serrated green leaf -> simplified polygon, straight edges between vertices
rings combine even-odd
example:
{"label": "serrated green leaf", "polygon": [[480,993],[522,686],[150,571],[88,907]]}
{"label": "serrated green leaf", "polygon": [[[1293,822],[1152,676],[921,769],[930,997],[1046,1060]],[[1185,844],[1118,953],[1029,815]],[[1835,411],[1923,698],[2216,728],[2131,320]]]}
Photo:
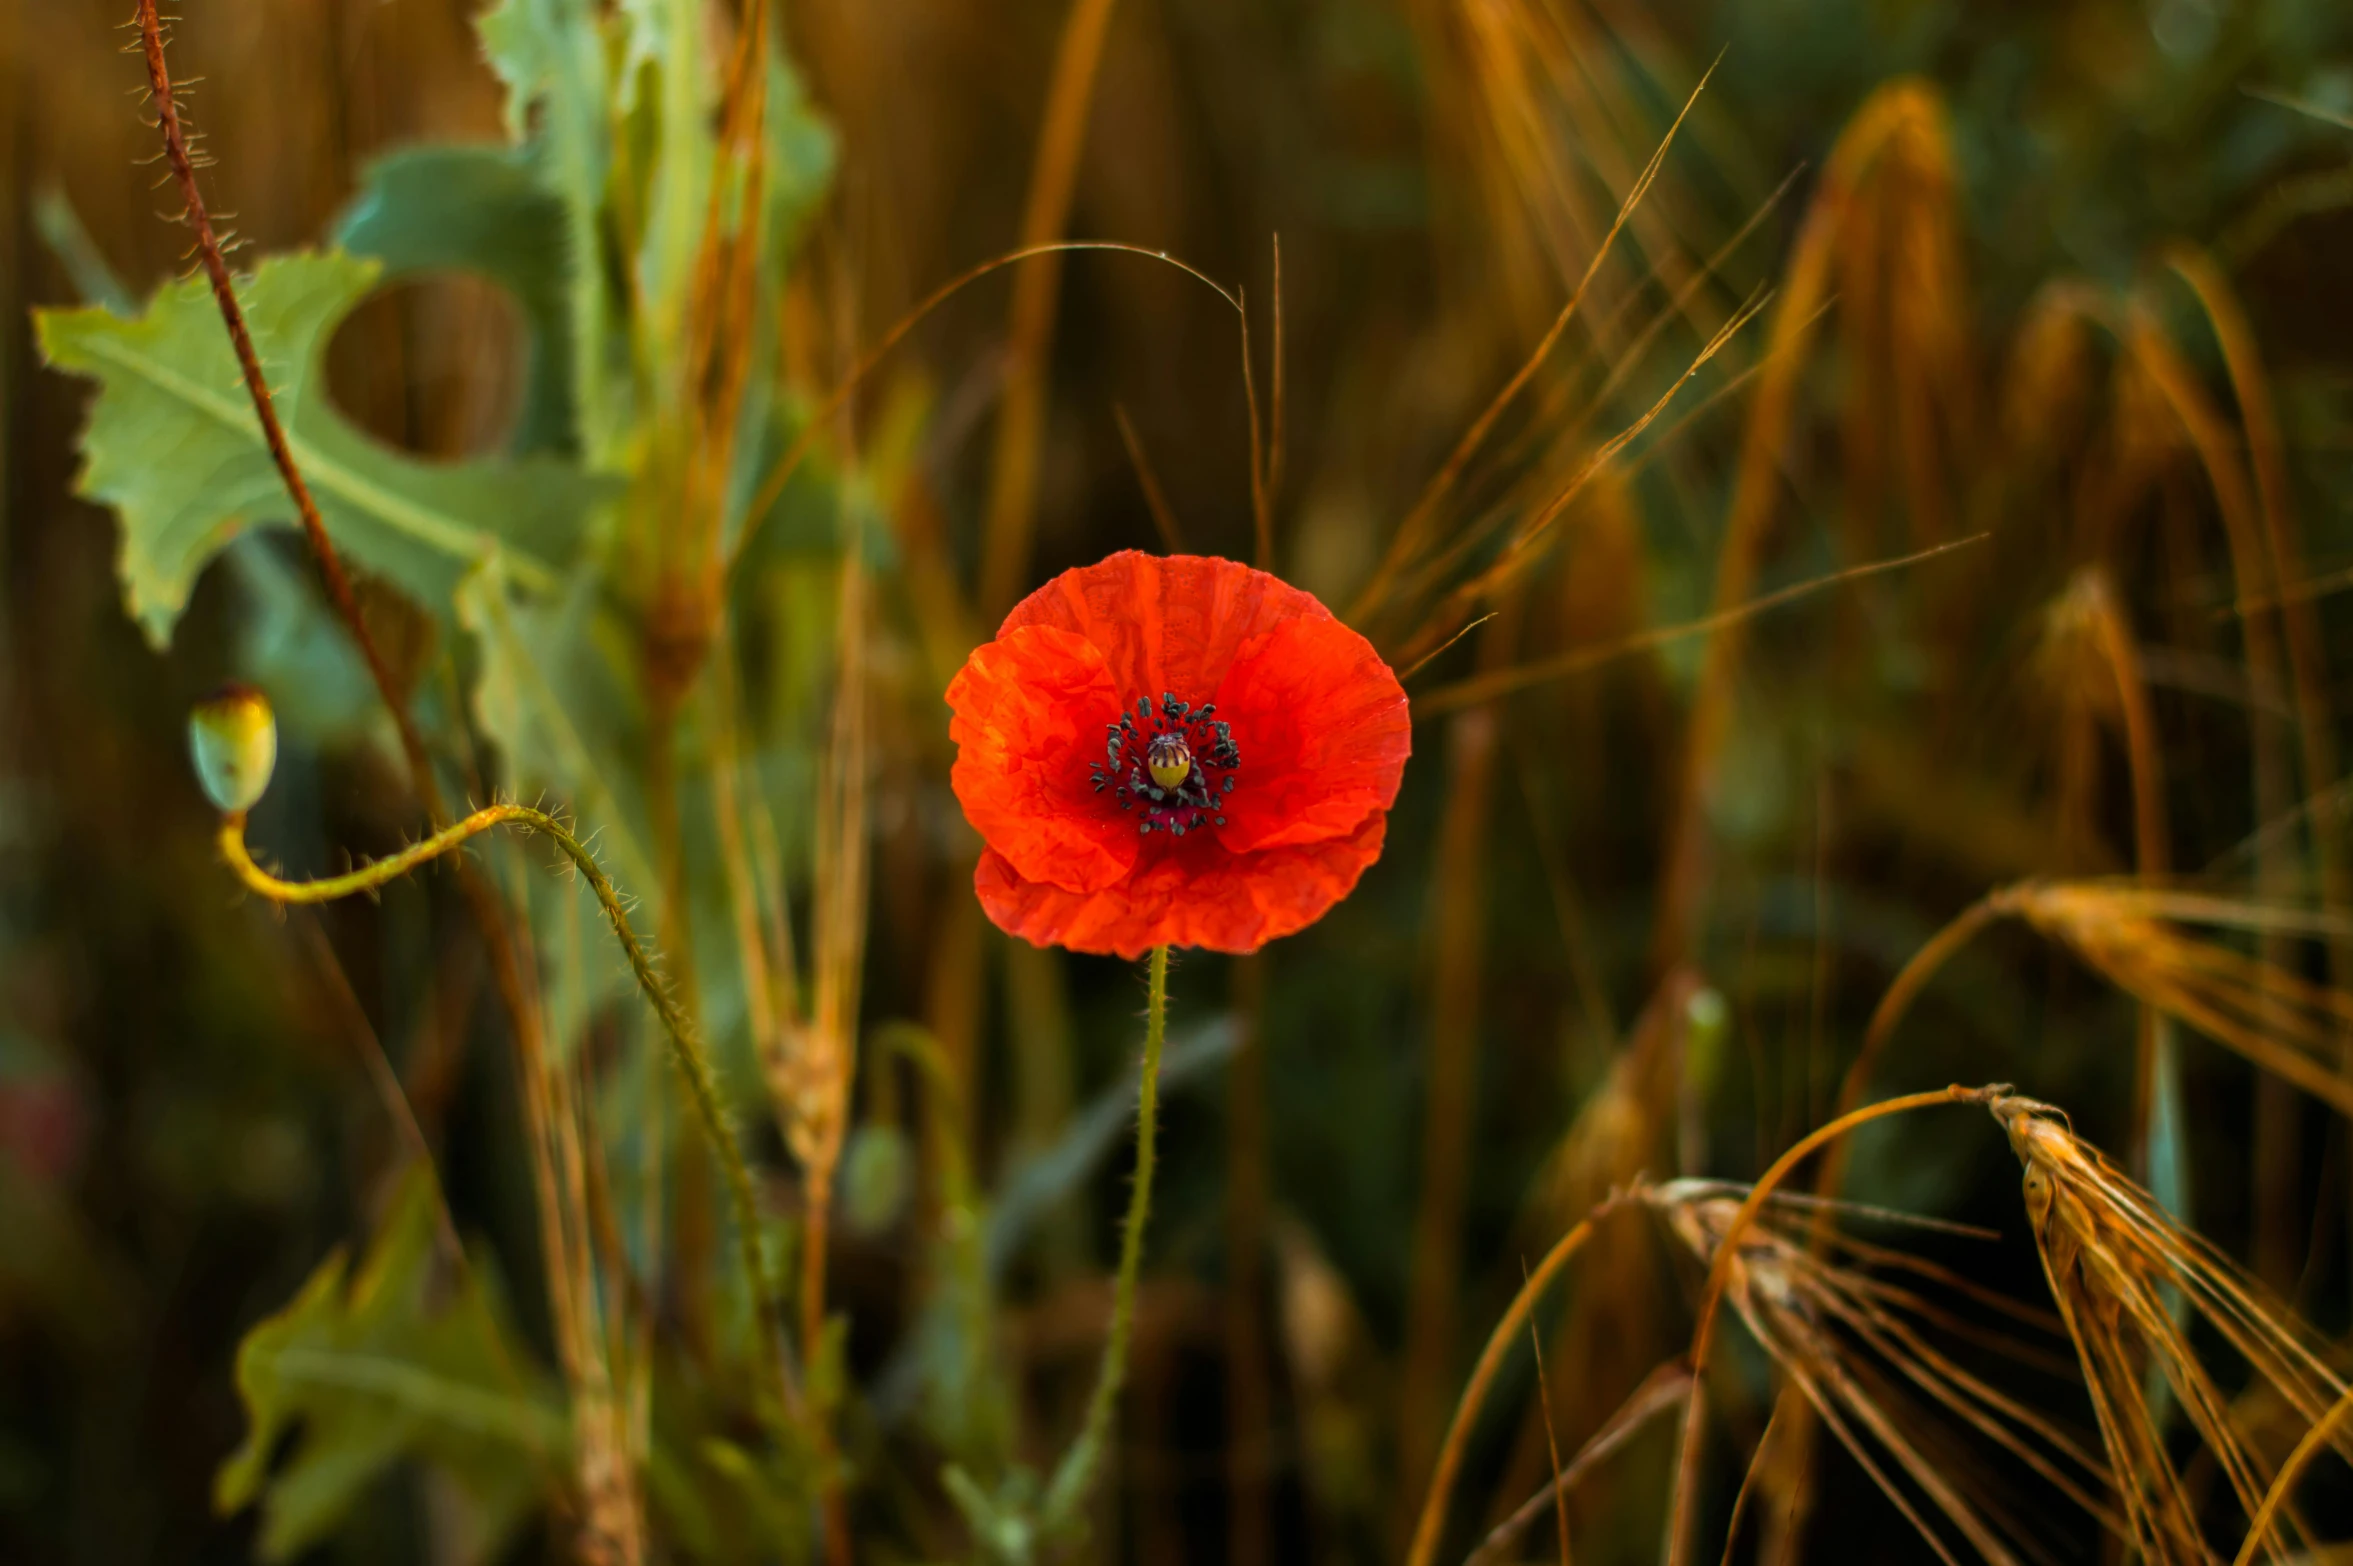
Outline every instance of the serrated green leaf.
{"label": "serrated green leaf", "polygon": [[[432,464],[403,457],[358,430],[333,409],[323,390],[323,350],[335,327],[376,285],[379,264],[342,254],[305,252],[271,259],[240,285],[240,296],[295,456],[337,543],[360,565],[383,575],[433,611],[446,613],[459,579],[485,557],[502,554],[515,581],[552,588],[578,551],[589,514],[607,486],[571,465],[547,459]],[[123,528],[118,563],[129,609],[158,648],[166,644],[203,566],[247,526],[296,521],[243,389],[234,356],[206,284],[196,278],[162,290],[142,315],[128,320],[91,308],[38,313],[38,336],[49,363],[101,383],[87,432],[78,493],[116,509]]]}
{"label": "serrated green leaf", "polygon": [[[353,1278],[341,1249],[324,1261],[289,1305],[249,1331],[238,1353],[236,1377],[249,1422],[246,1440],[216,1474],[215,1500],[225,1515],[260,1500],[264,1509],[261,1550],[265,1560],[284,1560],[330,1534],[364,1491],[397,1462],[422,1458],[444,1469],[470,1508],[468,1559],[488,1559],[522,1518],[569,1442],[567,1423],[545,1376],[529,1363],[476,1275],[445,1277],[433,1252],[436,1223],[431,1175],[420,1167],[409,1174],[360,1272]],[[289,1457],[273,1471],[270,1458],[290,1431],[300,1429]]]}
{"label": "serrated green leaf", "polygon": [[566,206],[522,151],[494,145],[431,145],[403,148],[369,165],[361,190],[335,229],[335,241],[343,250],[383,262],[386,280],[418,272],[454,270],[480,275],[504,289],[524,316],[531,338],[524,407],[513,445],[519,451],[571,451],[576,445],[572,403],[573,365]]}

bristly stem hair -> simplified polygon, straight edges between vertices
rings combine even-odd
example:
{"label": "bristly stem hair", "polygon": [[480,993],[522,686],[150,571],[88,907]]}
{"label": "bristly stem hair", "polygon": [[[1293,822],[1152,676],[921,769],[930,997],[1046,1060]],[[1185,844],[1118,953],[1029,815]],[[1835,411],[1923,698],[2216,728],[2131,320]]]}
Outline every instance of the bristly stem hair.
{"label": "bristly stem hair", "polygon": [[1157,1100],[1165,1036],[1168,948],[1160,945],[1149,956],[1147,1022],[1139,1088],[1136,1158],[1115,1286],[1113,1316],[1083,1426],[1057,1467],[1045,1496],[1042,1517],[1049,1537],[1070,1525],[1084,1501],[1100,1463],[1124,1378],[1156,1161]]}
{"label": "bristly stem hair", "polygon": [[794,1401],[798,1397],[779,1344],[784,1311],[763,1256],[755,1193],[747,1166],[733,1134],[709,1055],[630,923],[619,892],[592,853],[568,827],[546,812],[516,803],[488,805],[399,852],[340,875],[305,881],[285,881],[254,862],[245,841],[246,816],[240,812],[223,815],[218,842],[225,861],[243,884],[257,894],[280,904],[320,904],[377,890],[484,833],[506,824],[549,837],[572,862],[595,895],[638,983],[665,1031],[674,1065],[685,1080],[702,1130],[721,1162],[735,1212],[741,1260],[761,1323],[758,1336],[769,1373],[761,1400],[764,1406],[772,1392]]}
{"label": "bristly stem hair", "polygon": [[243,380],[270,454],[298,514],[334,608],[360,650],[372,678],[397,727],[403,751],[429,815],[439,819],[438,790],[423,740],[363,619],[347,572],[327,531],[319,509],[295,461],[234,288],[234,282],[200,190],[177,95],[169,73],[157,0],[137,0],[136,16],[165,156],[184,203],[184,220],[194,233],[196,254],[206,274],[239,363]]}

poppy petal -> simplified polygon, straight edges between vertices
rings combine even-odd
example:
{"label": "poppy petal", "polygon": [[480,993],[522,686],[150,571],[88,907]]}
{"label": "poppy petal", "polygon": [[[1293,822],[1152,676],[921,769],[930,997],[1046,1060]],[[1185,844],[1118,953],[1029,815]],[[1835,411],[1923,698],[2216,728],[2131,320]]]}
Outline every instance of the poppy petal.
{"label": "poppy petal", "polygon": [[1160,944],[1245,954],[1314,922],[1352,890],[1364,871],[1379,857],[1386,829],[1386,811],[1376,811],[1347,836],[1248,854],[1232,854],[1211,837],[1200,836],[1147,853],[1131,879],[1087,894],[1023,877],[1005,855],[992,848],[983,853],[975,870],[975,889],[984,910],[999,927],[1034,944],[1136,959]]}
{"label": "poppy petal", "polygon": [[1243,643],[1289,619],[1331,620],[1330,612],[1310,595],[1266,573],[1227,559],[1197,556],[1156,556],[1125,550],[1095,564],[1062,573],[1015,606],[999,635],[1030,625],[1052,626],[1084,637],[1102,651],[1121,696],[1131,702],[1139,696],[1156,701],[1165,692],[1195,704],[1211,699]]}
{"label": "poppy petal", "polygon": [[1105,761],[1105,726],[1117,719],[1121,699],[1102,654],[1087,639],[1065,630],[1034,625],[977,648],[946,691],[954,713],[949,734],[959,750],[950,781],[970,823],[1022,878],[1079,895],[1099,891],[1129,875],[1141,848],[1135,824],[1093,791],[1090,768]]}
{"label": "poppy petal", "polygon": [[1215,696],[1219,716],[1230,722],[1242,759],[1237,788],[1220,802],[1227,822],[1216,830],[1223,845],[1236,854],[1309,843],[1349,834],[1370,814],[1393,804],[1412,745],[1407,699],[1393,673],[1365,638],[1334,619],[1294,619],[1243,644]]}

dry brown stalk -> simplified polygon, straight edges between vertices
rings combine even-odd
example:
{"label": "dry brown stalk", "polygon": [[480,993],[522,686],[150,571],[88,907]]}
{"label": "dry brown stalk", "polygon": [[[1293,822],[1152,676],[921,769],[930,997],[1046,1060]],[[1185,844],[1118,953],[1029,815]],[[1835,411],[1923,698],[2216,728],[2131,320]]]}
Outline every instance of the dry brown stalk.
{"label": "dry brown stalk", "polygon": [[1465,1559],[1464,1566],[1491,1566],[1505,1558],[1518,1539],[1548,1505],[1559,1503],[1587,1472],[1620,1449],[1655,1418],[1681,1404],[1688,1393],[1689,1372],[1680,1364],[1671,1362],[1657,1366],[1565,1465],[1559,1465],[1553,1479],[1493,1528],[1477,1548]]}
{"label": "dry brown stalk", "polygon": [[745,513],[745,523],[734,542],[728,564],[730,573],[745,559],[761,525],[819,439],[828,434],[851,396],[916,326],[963,289],[996,272],[1029,261],[1079,252],[1103,252],[1142,256],[1171,267],[1209,288],[1241,316],[1244,307],[1238,294],[1195,267],[1159,249],[1120,241],[1083,240],[1025,245],[971,266],[938,286],[894,322],[834,383],[809,419],[766,476]]}
{"label": "dry brown stalk", "polygon": [[[2124,734],[2133,797],[2135,869],[2144,880],[2162,879],[2170,870],[2163,769],[2138,648],[2105,574],[2092,567],[2080,573],[2046,618],[2044,652],[2054,687],[2075,721],[2068,727],[2087,731],[2094,714],[2116,713]],[[2169,1048],[2162,1011],[2144,1004],[2139,1018],[2132,1125],[2131,1164],[2146,1179],[2152,1120],[2163,1057]]]}
{"label": "dry brown stalk", "polygon": [[[1817,1416],[1942,1560],[1958,1566],[1953,1545],[1930,1521],[1922,1502],[1946,1519],[1975,1553],[1999,1566],[2037,1555],[2035,1539],[1997,1500],[1968,1444],[1944,1424],[1949,1418],[2003,1450],[2096,1517],[2105,1511],[2096,1493],[2108,1482],[2101,1460],[2046,1416],[1980,1379],[1938,1345],[1937,1336],[1965,1338],[2008,1351],[2009,1339],[1982,1331],[1931,1297],[1821,1255],[1792,1203],[1777,1200],[1749,1229],[1724,1268],[1726,1296],[1743,1322]],[[1714,1264],[1744,1192],[1719,1182],[1681,1180],[1643,1193],[1680,1241],[1704,1264]],[[1857,1260],[1903,1267],[2019,1317],[2027,1314],[1948,1273],[1875,1246],[1848,1246]]]}
{"label": "dry brown stalk", "polygon": [[[1016,279],[1007,343],[1008,371],[993,456],[977,602],[982,614],[993,617],[1011,607],[1025,578],[1035,517],[1035,487],[1048,384],[1044,360],[1051,343],[1061,267],[1058,255],[1049,255],[1038,265],[1022,269]],[[1060,240],[1066,229],[1100,58],[1116,0],[1073,0],[1058,46],[1019,238],[1024,249]]]}
{"label": "dry brown stalk", "polygon": [[1592,1236],[1596,1224],[1618,1206],[1623,1198],[1613,1193],[1561,1237],[1526,1276],[1521,1289],[1494,1327],[1456,1406],[1432,1470],[1430,1481],[1407,1551],[1406,1566],[1429,1566],[1435,1555],[1452,1490],[1470,1432],[1503,1359],[1525,1325],[1548,1284]]}
{"label": "dry brown stalk", "polygon": [[2309,1425],[2318,1426],[2348,1390],[2341,1370],[2319,1337],[2202,1237],[2175,1224],[2151,1197],[2073,1133],[2062,1111],[2029,1099],[2003,1096],[1988,1104],[2022,1161],[2027,1210],[2050,1287],[2078,1354],[2135,1547],[2155,1566],[2206,1566],[2212,1559],[2194,1501],[2146,1394],[2152,1372],[2161,1377],[2226,1482],[2244,1516],[2262,1511],[2275,1466],[2252,1439],[2176,1321],[2171,1302],[2182,1300],[2246,1363],[2253,1377],[2285,1400]]}
{"label": "dry brown stalk", "polygon": [[[1410,1487],[1429,1471],[1453,1361],[1464,1199],[1471,1159],[1484,952],[1488,839],[1499,743],[1497,714],[1472,708],[1450,723],[1448,783],[1432,896],[1434,944],[1421,1173],[1410,1248],[1411,1276],[1398,1412],[1401,1467]],[[1517,643],[1518,613],[1508,612],[1481,632],[1480,662],[1491,667],[1508,662]]]}
{"label": "dry brown stalk", "polygon": [[[2276,589],[2251,481],[2225,422],[2144,302],[2128,311],[2123,345],[2137,373],[2154,392],[2189,441],[2207,475],[2223,525],[2237,602],[2253,602]],[[2300,1148],[2294,1100],[2279,1084],[2258,1082],[2251,1149],[2256,1190],[2257,1270],[2276,1287],[2285,1287],[2297,1267]],[[2267,703],[2250,704],[2255,812],[2259,825],[2281,820],[2290,806],[2283,726]],[[2260,690],[2284,689],[2276,624],[2270,616],[2256,613],[2240,617],[2247,673]],[[2287,844],[2274,833],[2260,837],[2255,891],[2266,901],[2285,897],[2295,875]],[[2276,952],[2266,951],[2266,959],[2276,965]]]}
{"label": "dry brown stalk", "polygon": [[[1587,1096],[1537,1178],[1525,1244],[1539,1243],[1674,1158],[1672,1136],[1699,977],[1680,971],[1663,982],[1627,1033],[1599,1086]],[[1605,1226],[1596,1237],[1584,1268],[1598,1286],[1573,1292],[1547,1350],[1561,1398],[1552,1413],[1568,1431],[1601,1428],[1635,1388],[1635,1369],[1677,1348],[1665,1329],[1650,1237],[1629,1226]],[[1523,1418],[1499,1486],[1502,1496],[1519,1495],[1540,1485],[1547,1454],[1542,1423],[1532,1408]],[[1628,1508],[1631,1500],[1605,1490],[1592,1498],[1596,1506]]]}
{"label": "dry brown stalk", "polygon": [[[1477,609],[1519,582],[1548,550],[1556,527],[1593,482],[1666,411],[1687,384],[1721,353],[1764,308],[1771,295],[1760,288],[1702,345],[1673,383],[1639,416],[1591,449],[1572,452],[1565,478],[1556,482],[1539,476],[1527,504],[1493,513],[1496,525],[1516,514],[1520,519],[1495,561],[1452,591],[1400,650],[1398,660],[1410,662],[1455,632]],[[1484,522],[1461,530],[1451,544],[1414,573],[1404,595],[1417,596],[1456,569],[1494,530]]]}
{"label": "dry brown stalk", "polygon": [[[1905,149],[1943,145],[1943,112],[1933,87],[1907,79],[1880,88],[1856,113],[1834,147],[1787,264],[1739,457],[1732,498],[1719,550],[1711,603],[1719,614],[1751,597],[1778,501],[1783,451],[1794,417],[1798,385],[1809,358],[1803,350],[1813,319],[1831,295],[1842,235],[1890,176],[1922,160]],[[1720,635],[1710,640],[1693,701],[1652,943],[1652,970],[1663,973],[1690,952],[1708,877],[1707,799],[1732,716],[1732,683],[1743,645],[1738,635]]]}
{"label": "dry brown stalk", "polygon": [[1591,262],[1543,337],[1466,431],[1404,518],[1376,570],[1351,606],[1346,617],[1355,624],[1381,612],[1396,597],[1400,574],[1420,563],[1438,520],[1439,510],[1499,420],[1549,358],[1581,306],[1618,235],[1651,189],[1679,130],[1707,83],[1704,74],[1638,177],[1629,188],[1607,233],[1593,250]]}
{"label": "dry brown stalk", "polygon": [[[2216,332],[2236,396],[2267,547],[2272,594],[2250,596],[2242,584],[2241,612],[2276,611],[2280,619],[2302,745],[2302,786],[2306,798],[2315,798],[2337,781],[2335,746],[2326,697],[2328,675],[2324,643],[2309,599],[2285,590],[2303,577],[2302,549],[2282,440],[2260,352],[2235,292],[2211,257],[2193,247],[2177,247],[2166,254],[2169,264],[2192,287]],[[2334,910],[2346,906],[2350,890],[2332,815],[2323,811],[2310,818],[2324,906]],[[2353,980],[2353,973],[2338,972],[2339,984]]]}
{"label": "dry brown stalk", "polygon": [[[2233,288],[2214,260],[2196,247],[2178,246],[2166,253],[2169,265],[2195,292],[2221,346],[2237,403],[2268,552],[2269,591],[2239,586],[2241,614],[2277,614],[2295,703],[2303,797],[2316,800],[2338,780],[2333,716],[2327,701],[2328,673],[2325,647],[2311,601],[2286,590],[2303,576],[2301,541],[2281,435],[2261,354]],[[2353,882],[2335,812],[2324,809],[2306,813],[2322,906],[2333,913],[2353,905]],[[2353,985],[2353,945],[2337,940],[2329,945],[2330,977],[2340,990]],[[2353,1034],[2341,1040],[2342,1070],[2353,1077]],[[2293,1175],[2283,1151],[2274,1180]]]}
{"label": "dry brown stalk", "polygon": [[1621,658],[1687,638],[1712,637],[1751,618],[1838,585],[1904,569],[1981,542],[1986,535],[1979,534],[1892,559],[1871,562],[1775,590],[1693,621],[1655,627],[1537,661],[1478,675],[1415,698],[1416,714],[1424,716],[1490,702],[1501,696],[1585,673]]}
{"label": "dry brown stalk", "polygon": [[1269,1208],[1265,1020],[1269,957],[1265,952],[1237,960],[1233,968],[1232,1005],[1241,1033],[1229,1071],[1224,1344],[1227,1406],[1228,1566],[1263,1566],[1270,1557],[1267,1499],[1272,1430],[1266,1335],[1260,1307]]}

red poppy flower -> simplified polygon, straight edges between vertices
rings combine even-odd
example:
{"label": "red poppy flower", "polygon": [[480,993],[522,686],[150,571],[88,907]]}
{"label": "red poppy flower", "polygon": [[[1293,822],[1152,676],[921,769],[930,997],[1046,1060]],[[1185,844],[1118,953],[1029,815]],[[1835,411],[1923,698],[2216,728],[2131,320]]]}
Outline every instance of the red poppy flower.
{"label": "red poppy flower", "polygon": [[1364,638],[1338,621],[1315,598],[1265,573],[1222,559],[1123,552],[1050,581],[1011,611],[994,641],[975,650],[947,690],[958,753],[951,782],[968,818],[987,843],[974,879],[983,908],[1000,927],[1035,944],[1135,957],[1161,944],[1245,953],[1312,923],[1349,892],[1378,854],[1411,745],[1407,700],[1395,676]]}

